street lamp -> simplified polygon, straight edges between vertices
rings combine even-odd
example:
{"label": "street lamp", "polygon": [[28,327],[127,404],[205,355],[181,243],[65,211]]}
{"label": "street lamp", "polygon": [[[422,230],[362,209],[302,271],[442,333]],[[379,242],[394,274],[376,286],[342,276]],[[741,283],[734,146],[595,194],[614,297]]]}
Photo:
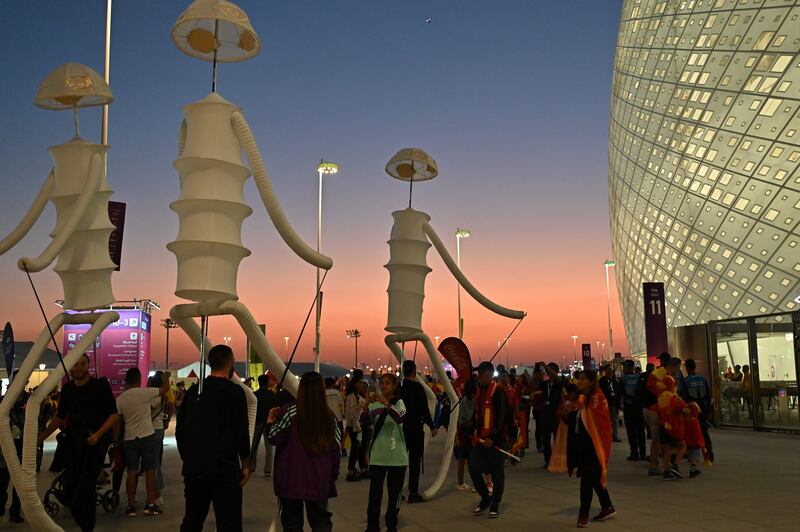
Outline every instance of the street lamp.
{"label": "street lamp", "polygon": [[610,312],[610,305],[609,270],[610,267],[615,267],[615,262],[611,260],[606,260],[604,263],[606,284],[607,302],[608,331],[609,341],[608,343],[609,347],[609,353],[613,358],[613,338],[611,321]]}
{"label": "street lamp", "polygon": [[438,349],[439,341],[440,336],[434,336],[436,346]]}
{"label": "street lamp", "polygon": [[290,337],[286,336],[284,337],[285,347],[285,358],[288,362],[288,344]]}
{"label": "street lamp", "polygon": [[358,339],[361,335],[361,332],[357,329],[350,329],[345,331],[348,338],[355,338],[355,368],[358,369]]}
{"label": "street lamp", "polygon": [[[323,175],[330,175],[338,173],[338,164],[321,159],[317,167],[318,177],[318,209],[317,252],[321,253],[322,224]],[[316,293],[317,295],[315,307],[316,313],[316,327],[314,357],[314,363],[315,371],[319,372],[320,356],[320,345],[321,297],[321,284],[320,269],[316,268]]]}
{"label": "street lamp", "polygon": [[[455,233],[457,244],[457,263],[459,270],[461,269],[460,258],[460,243],[461,239],[470,237],[470,231],[466,229],[457,228]],[[463,339],[463,321],[461,311],[460,284],[457,284],[458,318],[458,335],[459,339]]]}
{"label": "street lamp", "polygon": [[574,335],[571,337],[573,341],[573,356],[574,360],[577,360],[577,342],[578,336]]}
{"label": "street lamp", "polygon": [[166,336],[165,359],[165,369],[169,370],[169,333],[170,329],[178,327],[178,324],[170,318],[161,319],[161,326],[166,329]]}
{"label": "street lamp", "polygon": [[225,343],[225,345],[228,345],[232,338],[228,336],[224,336],[223,339]]}

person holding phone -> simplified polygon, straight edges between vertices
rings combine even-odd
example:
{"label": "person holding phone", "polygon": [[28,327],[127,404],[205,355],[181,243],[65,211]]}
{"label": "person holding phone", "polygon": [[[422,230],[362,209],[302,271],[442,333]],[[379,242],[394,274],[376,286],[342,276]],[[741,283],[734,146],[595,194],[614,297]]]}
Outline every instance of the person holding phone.
{"label": "person holding phone", "polygon": [[378,532],[380,528],[380,515],[384,481],[387,487],[388,499],[385,521],[388,532],[397,531],[398,517],[405,474],[408,464],[408,456],[402,427],[406,413],[404,403],[399,395],[399,378],[393,374],[387,373],[381,376],[379,384],[380,393],[372,393],[370,397],[369,414],[373,426],[372,441],[369,460],[369,476],[370,480],[369,501],[367,512],[367,532]]}

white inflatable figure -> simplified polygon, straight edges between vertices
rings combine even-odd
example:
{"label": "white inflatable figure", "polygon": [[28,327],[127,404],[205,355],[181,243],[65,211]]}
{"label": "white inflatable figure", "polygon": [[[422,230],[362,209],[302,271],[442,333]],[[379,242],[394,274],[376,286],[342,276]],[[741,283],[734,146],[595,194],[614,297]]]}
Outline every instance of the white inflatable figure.
{"label": "white inflatable figure", "polygon": [[[41,214],[48,200],[56,207],[57,219],[50,244],[37,258],[21,258],[17,264],[22,271],[40,272],[57,259],[55,270],[61,278],[64,294],[64,308],[68,310],[94,310],[106,308],[115,301],[112,291],[111,276],[115,266],[109,255],[108,241],[113,228],[108,213],[108,201],[112,193],[106,178],[106,158],[108,146],[89,142],[78,136],[77,110],[82,107],[109,105],[114,100],[109,87],[98,73],[84,65],[69,62],[53,71],[44,81],[37,92],[35,105],[50,110],[74,110],[75,137],[68,142],[50,148],[54,165],[35,201],[20,223],[0,244],[0,254],[7,252],[28,233]],[[86,351],[106,327],[120,318],[116,312],[100,312],[73,314],[64,312],[56,316],[40,334],[0,404],[0,444],[14,484],[18,492],[27,522],[35,530],[62,531],[47,514],[38,495],[36,479],[36,462],[39,412],[43,401],[64,376],[62,371],[53,371],[35,390],[27,402],[22,462],[17,457],[10,429],[9,414],[11,408],[23,392],[53,335],[65,324],[91,324],[90,329],[64,357],[64,367],[71,368]]]}
{"label": "white inflatable figure", "polygon": [[[411,209],[411,197],[409,197],[409,208],[393,212],[394,223],[388,243],[390,247],[390,261],[384,266],[389,270],[388,303],[388,321],[385,330],[393,334],[386,336],[385,343],[402,364],[403,354],[399,344],[411,341],[420,341],[425,348],[439,380],[443,385],[452,405],[457,405],[458,398],[440,361],[441,356],[421,326],[423,307],[425,278],[431,270],[426,261],[427,250],[433,245],[459,284],[474,298],[486,308],[500,315],[521,320],[525,312],[504,308],[494,303],[480,293],[465,277],[430,224],[430,215]],[[399,151],[387,164],[385,170],[391,177],[409,182],[413,193],[413,183],[432,179],[438,175],[437,163],[421,149],[407,148]],[[444,452],[438,473],[430,487],[420,494],[425,500],[434,496],[445,480],[451,460],[456,430],[448,430]],[[431,390],[418,376],[418,380],[422,383],[431,405],[435,404],[435,398]],[[458,419],[458,405],[451,414],[451,419]]]}
{"label": "white inflatable figure", "polygon": [[[172,40],[180,50],[190,56],[214,62],[212,92],[200,101],[187,105],[179,139],[179,157],[173,164],[180,174],[181,196],[170,205],[180,218],[179,235],[167,247],[177,257],[177,296],[196,302],[172,307],[170,315],[203,351],[208,348],[204,333],[193,319],[217,315],[233,315],[268,368],[280,376],[285,370],[285,364],[269,343],[249,311],[238,299],[236,285],[239,262],[251,253],[241,242],[241,227],[244,219],[253,212],[243,198],[243,187],[251,171],[268,214],[282,238],[293,251],[311,265],[328,270],[332,267],[331,259],[317,253],[300,239],[287,220],[275,195],[252,133],[239,107],[222,98],[215,90],[216,63],[242,61],[252,58],[260,52],[260,41],[244,11],[226,0],[196,0],[179,17],[172,31]],[[290,372],[284,384],[289,393],[296,395],[299,380]],[[245,151],[250,168],[243,163],[242,151]]]}

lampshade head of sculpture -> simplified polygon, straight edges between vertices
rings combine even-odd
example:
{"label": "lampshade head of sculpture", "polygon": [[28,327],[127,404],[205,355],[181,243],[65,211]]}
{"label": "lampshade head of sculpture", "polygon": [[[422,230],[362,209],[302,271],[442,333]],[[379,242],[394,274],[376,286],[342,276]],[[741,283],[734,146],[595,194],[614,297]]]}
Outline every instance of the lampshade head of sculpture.
{"label": "lampshade head of sculpture", "polygon": [[190,56],[207,61],[228,62],[245,61],[257,55],[261,49],[261,42],[254,30],[246,13],[236,5],[226,0],[195,0],[178,18],[172,30],[172,40],[179,50]]}
{"label": "lampshade head of sculpture", "polygon": [[390,160],[386,165],[385,170],[388,175],[397,179],[404,181],[424,181],[432,179],[438,175],[438,167],[436,161],[423,150],[416,148],[405,148],[398,151]]}
{"label": "lampshade head of sculpture", "polygon": [[34,102],[36,106],[50,110],[73,110],[77,108],[108,105],[113,102],[113,97],[110,87],[96,71],[84,65],[77,63],[65,63],[54,70],[47,76],[38,88]]}

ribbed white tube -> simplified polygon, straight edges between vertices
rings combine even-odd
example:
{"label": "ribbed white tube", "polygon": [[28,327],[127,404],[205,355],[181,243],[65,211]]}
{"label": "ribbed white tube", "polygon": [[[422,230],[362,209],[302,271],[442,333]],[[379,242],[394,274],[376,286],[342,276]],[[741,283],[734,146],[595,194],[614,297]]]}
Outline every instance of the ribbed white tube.
{"label": "ribbed white tube", "polygon": [[[36,463],[38,432],[38,417],[42,402],[57,385],[63,376],[58,370],[52,372],[36,389],[28,401],[26,408],[26,417],[24,431],[22,464],[18,460],[10,428],[9,411],[20,396],[32,373],[37,366],[50,340],[50,335],[46,327],[40,334],[21,367],[19,373],[12,383],[4,399],[0,404],[0,445],[13,482],[18,492],[24,514],[30,527],[35,530],[49,532],[63,532],[62,528],[57,525],[47,514],[38,495],[36,471]],[[106,312],[99,314],[59,314],[49,324],[55,334],[65,323],[92,323],[91,328],[65,357],[64,362],[67,368],[72,367],[88,348],[92,346],[100,333],[111,323],[120,319],[117,312]]]}
{"label": "ribbed white tube", "polygon": [[[269,370],[278,378],[283,375],[286,368],[285,364],[271,346],[259,327],[255,319],[246,307],[240,302],[230,300],[222,302],[209,302],[177,305],[170,310],[170,317],[177,322],[199,348],[200,331],[193,319],[200,316],[231,315],[236,319],[249,340],[252,347],[258,354]],[[284,388],[292,395],[296,397],[299,383],[299,379],[289,370],[284,383]]]}
{"label": "ribbed white tube", "polygon": [[503,307],[491,301],[476,289],[464,275],[450,255],[447,249],[430,224],[424,223],[424,230],[426,234],[439,253],[449,270],[463,288],[477,301],[486,308],[498,314],[509,318],[518,319],[522,319],[526,314],[522,311],[514,310]]}
{"label": "ribbed white tube", "polygon": [[[452,405],[456,405],[458,398],[441,363],[439,354],[428,336],[424,333],[390,335],[385,338],[385,342],[398,360],[402,364],[402,352],[397,342],[421,341],[427,352],[439,380],[443,385]],[[452,422],[447,431],[444,450],[437,475],[431,485],[420,494],[426,500],[433,497],[442,486],[447,476],[452,457],[456,432],[458,432]],[[431,389],[418,375],[416,379],[422,383],[430,404],[432,398],[435,405],[436,399]],[[456,406],[451,413],[451,420],[457,420],[460,406]],[[428,440],[426,437],[426,446]]]}
{"label": "ribbed white tube", "polygon": [[101,180],[103,159],[98,155],[92,155],[90,162],[85,187],[71,206],[69,214],[45,250],[37,258],[30,258],[24,257],[19,259],[18,266],[20,270],[31,272],[38,272],[49,266],[55,259],[72,236],[79,223],[86,213],[87,209],[97,190]]}
{"label": "ribbed white tube", "polygon": [[251,130],[243,115],[239,111],[232,113],[232,123],[240,142],[244,148],[258,189],[268,214],[283,240],[297,255],[310,264],[320,268],[328,270],[332,267],[333,261],[328,257],[318,253],[310,247],[299,237],[290,224],[283,211],[274,192],[270,179],[267,173],[257,145]]}
{"label": "ribbed white tube", "polygon": [[33,203],[28,211],[19,223],[6,238],[0,241],[0,255],[4,254],[15,245],[27,234],[38,219],[51,196],[55,185],[54,172],[51,170],[41,188]]}

